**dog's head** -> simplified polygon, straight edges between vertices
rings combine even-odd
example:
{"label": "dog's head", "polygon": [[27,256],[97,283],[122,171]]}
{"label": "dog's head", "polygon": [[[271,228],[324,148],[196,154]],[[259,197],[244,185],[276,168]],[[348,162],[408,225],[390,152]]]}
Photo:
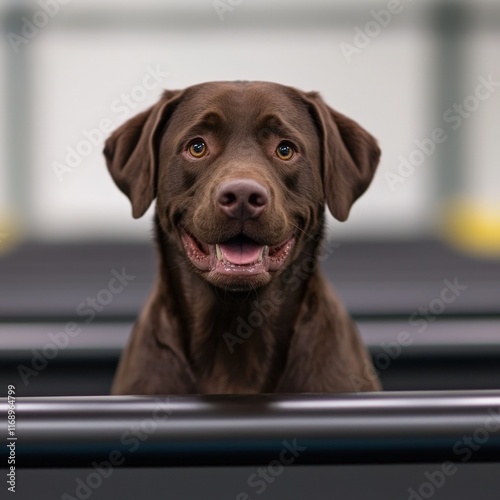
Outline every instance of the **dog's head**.
{"label": "dog's head", "polygon": [[190,262],[194,270],[212,284],[230,290],[246,290],[267,284],[298,256],[309,238],[320,233],[325,203],[338,220],[345,220],[353,203],[368,187],[379,161],[380,151],[373,137],[355,122],[328,107],[316,93],[305,93],[289,87],[267,82],[213,82],[190,87],[182,91],[167,91],[156,105],[131,119],[114,132],[107,141],[104,152],[109,170],[116,184],[131,200],[134,218],[141,217],[156,197],[158,219],[162,229]]}

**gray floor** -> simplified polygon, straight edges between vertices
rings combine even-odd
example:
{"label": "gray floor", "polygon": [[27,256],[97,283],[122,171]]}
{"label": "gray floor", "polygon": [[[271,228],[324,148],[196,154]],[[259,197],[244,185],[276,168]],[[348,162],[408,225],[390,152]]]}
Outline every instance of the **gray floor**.
{"label": "gray floor", "polygon": [[[75,498],[97,500],[140,500],[248,500],[252,499],[307,500],[417,500],[431,497],[435,500],[498,500],[500,484],[498,473],[498,464],[460,464],[453,475],[445,476],[435,472],[442,466],[438,464],[423,465],[351,466],[302,466],[277,469],[276,476],[268,475],[269,481],[256,477],[258,467],[211,468],[195,469],[184,468],[162,469],[115,469],[107,479],[98,480],[93,469],[37,470],[23,470],[18,473],[16,495],[11,497],[21,500],[51,500],[63,498],[67,500],[72,497],[62,497],[65,493]],[[87,490],[81,487],[77,496],[78,479],[97,487]],[[433,480],[439,487],[432,485],[426,475],[432,474]],[[410,488],[416,491],[419,496],[411,496]]]}
{"label": "gray floor", "polygon": [[[468,287],[466,292],[447,308],[422,336],[415,333],[415,345],[382,372],[387,388],[399,390],[500,387],[498,367],[500,331],[500,266],[497,261],[477,260],[457,253],[435,242],[379,243],[342,243],[322,266],[348,307],[357,318],[365,340],[375,354],[383,342],[388,342],[402,330],[413,328],[408,319],[412,313],[440,296],[444,280],[457,280]],[[36,382],[27,387],[24,395],[77,394],[102,394],[107,392],[121,346],[151,286],[155,271],[155,256],[151,245],[27,245],[0,259],[0,380],[4,387],[17,376],[16,365],[31,360],[30,348],[45,342],[46,334],[71,320],[83,322],[76,310],[79,303],[106,286],[112,270],[124,268],[136,277],[128,289],[114,299],[87,329],[87,333],[61,354]],[[400,465],[382,466],[298,466],[285,468],[269,483],[255,483],[256,467],[190,468],[115,468],[106,480],[96,476],[94,469],[18,469],[16,498],[30,500],[78,499],[103,500],[115,499],[234,500],[267,499],[296,500],[376,500],[463,499],[498,500],[500,485],[497,464],[458,464],[456,473],[446,478],[434,472],[442,465]],[[4,480],[0,497],[8,498],[7,484]],[[81,481],[90,481],[92,488],[78,487]],[[408,488],[413,488],[418,494],[412,496]],[[431,473],[435,484],[430,484]]]}

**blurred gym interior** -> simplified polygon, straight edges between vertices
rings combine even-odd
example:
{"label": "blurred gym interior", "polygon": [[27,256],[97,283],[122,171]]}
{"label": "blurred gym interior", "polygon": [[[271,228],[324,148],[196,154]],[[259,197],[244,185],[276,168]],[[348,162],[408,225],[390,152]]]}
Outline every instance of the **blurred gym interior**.
{"label": "blurred gym interior", "polygon": [[[58,5],[46,23],[22,43],[7,35],[21,32],[41,8],[39,1],[4,2],[0,7],[4,43],[0,51],[0,389],[15,385],[17,398],[107,396],[119,355],[153,284],[157,264],[152,232],[152,209],[140,220],[132,219],[129,202],[113,185],[102,155],[103,139],[126,119],[154,103],[164,88],[174,89],[210,80],[268,80],[319,92],[331,106],[359,122],[377,138],[384,154],[374,182],[354,207],[348,222],[340,223],[329,216],[326,242],[332,253],[321,266],[358,325],[386,391],[403,401],[405,391],[458,391],[477,403],[487,393],[500,399],[500,299],[500,4],[493,0],[402,1],[388,17],[390,2],[303,0],[219,2],[132,0],[54,2]],[[443,454],[416,461],[328,461],[287,467],[262,491],[264,498],[397,498],[426,498],[426,471],[439,469]],[[154,466],[146,462],[120,467],[92,493],[92,498],[135,498],[146,493],[149,498],[256,498],[261,495],[246,483],[256,466],[237,460],[233,467],[205,462],[192,467],[173,463]],[[32,443],[21,449],[33,461],[18,473],[19,498],[59,498],[65,493],[75,496],[76,478],[83,478],[93,469],[78,462],[67,467],[46,465]],[[486,455],[457,465],[459,471],[431,492],[435,498],[498,498],[499,432],[482,447],[496,446],[496,459]],[[133,276],[120,293],[105,292],[113,272]],[[423,431],[422,446],[435,447],[440,437]],[[51,412],[40,415],[40,428],[58,421]],[[69,328],[79,333],[72,336],[61,334]]]}

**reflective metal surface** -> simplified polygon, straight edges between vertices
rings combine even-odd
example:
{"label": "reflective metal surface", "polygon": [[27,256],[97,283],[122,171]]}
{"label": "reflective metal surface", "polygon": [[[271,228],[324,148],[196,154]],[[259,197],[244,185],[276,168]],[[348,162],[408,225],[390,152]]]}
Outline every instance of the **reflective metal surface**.
{"label": "reflective metal surface", "polygon": [[[500,460],[500,391],[473,391],[469,392],[411,392],[335,395],[280,395],[135,397],[19,398],[16,403],[17,421],[17,458],[19,466],[52,467],[90,466],[92,462],[117,460],[126,466],[235,465],[268,463],[283,456],[295,464],[404,463],[452,461],[463,462]],[[0,404],[2,411],[2,422],[6,422],[6,403],[4,398]]]}

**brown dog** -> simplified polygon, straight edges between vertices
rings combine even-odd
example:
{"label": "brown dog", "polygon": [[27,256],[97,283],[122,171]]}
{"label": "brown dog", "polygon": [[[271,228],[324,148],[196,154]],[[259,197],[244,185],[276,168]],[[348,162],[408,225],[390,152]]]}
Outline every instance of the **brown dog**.
{"label": "brown dog", "polygon": [[345,220],[354,201],[368,188],[381,155],[374,138],[353,121],[328,107],[316,93],[305,93],[289,87],[267,82],[213,82],[190,87],[182,91],[167,91],[156,105],[126,122],[108,138],[104,152],[110,173],[118,186],[131,200],[134,218],[140,218],[157,197],[155,221],[160,258],[159,278],[120,361],[113,387],[113,394],[259,393],[264,392],[332,392],[379,389],[369,357],[360,342],[354,324],[321,275],[314,257],[320,248],[324,222],[325,201],[335,218]]}

